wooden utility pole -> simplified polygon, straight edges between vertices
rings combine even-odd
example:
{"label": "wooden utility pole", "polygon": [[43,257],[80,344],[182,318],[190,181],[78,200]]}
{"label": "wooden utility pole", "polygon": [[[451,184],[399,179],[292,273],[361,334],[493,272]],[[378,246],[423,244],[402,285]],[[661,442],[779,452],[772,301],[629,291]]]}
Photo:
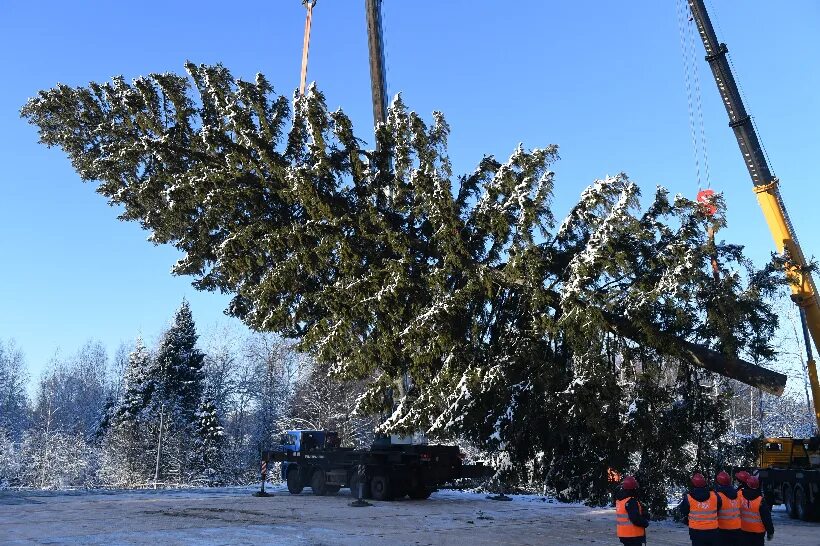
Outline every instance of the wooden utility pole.
{"label": "wooden utility pole", "polygon": [[160,463],[161,452],[162,438],[163,420],[164,416],[164,403],[161,407],[160,416],[160,421],[158,434],[157,447],[157,451],[155,468],[154,485],[154,489],[156,489],[159,475]]}

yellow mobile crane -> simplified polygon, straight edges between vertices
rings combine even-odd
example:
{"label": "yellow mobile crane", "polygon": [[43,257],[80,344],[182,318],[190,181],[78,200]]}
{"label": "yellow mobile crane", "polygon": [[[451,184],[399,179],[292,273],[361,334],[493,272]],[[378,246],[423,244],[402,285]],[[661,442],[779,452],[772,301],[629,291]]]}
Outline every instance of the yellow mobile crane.
{"label": "yellow mobile crane", "polygon": [[790,517],[808,520],[820,516],[820,419],[820,385],[812,349],[812,339],[816,347],[820,347],[820,307],[814,282],[779,191],[779,181],[772,174],[751,119],[747,113],[727,58],[728,47],[718,41],[703,0],[688,0],[688,4],[706,51],[706,56],[729,117],[729,126],[734,130],[744,161],[753,181],[755,193],[777,248],[786,260],[786,271],[792,293],[792,299],[799,308],[807,356],[807,364],[817,426],[814,437],[804,439],[790,438],[766,438],[759,444],[758,471],[765,494],[770,501],[776,504],[785,503]]}

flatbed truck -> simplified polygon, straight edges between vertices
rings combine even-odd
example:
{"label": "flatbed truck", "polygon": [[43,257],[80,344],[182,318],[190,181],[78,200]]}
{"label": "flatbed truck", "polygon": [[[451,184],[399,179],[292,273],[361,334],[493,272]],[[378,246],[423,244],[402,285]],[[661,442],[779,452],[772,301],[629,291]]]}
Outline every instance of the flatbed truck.
{"label": "flatbed truck", "polygon": [[480,478],[492,475],[492,469],[482,464],[469,465],[463,464],[461,451],[457,446],[400,444],[389,443],[389,439],[377,440],[370,448],[360,449],[340,446],[336,432],[313,430],[291,430],[283,434],[278,445],[262,454],[266,462],[281,462],[281,476],[291,494],[300,494],[305,487],[310,487],[314,495],[334,494],[343,488],[350,488],[352,495],[377,500],[393,500],[408,496],[412,499],[426,499],[436,490],[464,478]]}

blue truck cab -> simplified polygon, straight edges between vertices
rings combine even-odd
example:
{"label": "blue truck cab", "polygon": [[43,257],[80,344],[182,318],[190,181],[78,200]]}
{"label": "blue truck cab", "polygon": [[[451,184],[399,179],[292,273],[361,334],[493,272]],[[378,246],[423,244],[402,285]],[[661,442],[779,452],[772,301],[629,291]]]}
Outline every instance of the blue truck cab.
{"label": "blue truck cab", "polygon": [[[313,450],[339,447],[339,440],[338,433],[324,430],[288,430],[281,436],[278,450],[282,452],[289,452],[295,455]],[[289,466],[297,463],[287,461],[283,461],[281,467],[281,475],[283,480],[287,479]]]}

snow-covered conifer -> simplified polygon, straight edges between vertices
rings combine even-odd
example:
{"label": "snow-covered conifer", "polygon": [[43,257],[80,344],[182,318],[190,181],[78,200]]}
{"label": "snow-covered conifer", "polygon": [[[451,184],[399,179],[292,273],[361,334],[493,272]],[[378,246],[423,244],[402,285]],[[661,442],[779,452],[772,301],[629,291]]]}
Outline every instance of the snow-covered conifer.
{"label": "snow-covered conifer", "polygon": [[184,300],[174,316],[172,324],[162,337],[151,367],[152,378],[158,385],[154,395],[161,398],[160,403],[166,403],[180,413],[180,418],[187,420],[186,425],[194,422],[196,411],[202,398],[204,377],[202,371],[204,355],[196,346],[198,337],[192,314],[188,302]]}
{"label": "snow-covered conifer", "polygon": [[0,339],[0,429],[4,430],[13,438],[18,439],[29,422],[29,404],[25,389],[28,377],[25,367],[25,360],[22,352],[13,341],[4,342]]}
{"label": "snow-covered conifer", "polygon": [[[638,186],[623,174],[605,177],[589,186],[563,222],[557,224],[552,208],[558,146],[529,149],[519,144],[506,160],[485,155],[472,172],[455,177],[447,154],[448,124],[438,112],[429,124],[397,98],[391,103],[386,123],[378,126],[374,150],[365,150],[343,111],[330,111],[317,87],[290,103],[260,74],[252,82],[234,78],[225,67],[187,64],[188,77],[167,73],[74,88],[62,84],[31,99],[21,113],[39,128],[41,143],[63,148],[82,179],[99,181],[97,191],[124,209],[121,218],[140,222],[155,243],[170,243],[184,253],[173,272],[193,276],[196,288],[234,294],[228,312],[253,328],[293,338],[335,377],[369,383],[356,408],[369,414],[387,413],[383,431],[406,432],[421,429],[434,438],[465,437],[505,460],[506,480],[536,480],[563,498],[601,503],[609,498],[608,469],[644,474],[655,514],[665,511],[665,485],[657,471],[680,481],[690,466],[707,463],[726,427],[719,398],[700,391],[710,375],[693,368],[698,359],[692,348],[764,362],[773,355],[768,340],[777,320],[766,299],[782,278],[771,269],[750,270],[738,246],[708,240],[706,227],[724,225],[723,209],[708,218],[697,203],[658,188],[643,210]],[[200,401],[193,329],[166,337],[156,360],[169,373],[165,386],[188,412]],[[716,278],[709,264],[714,258],[719,274]]]}
{"label": "snow-covered conifer", "polygon": [[129,354],[127,366],[124,373],[122,392],[117,411],[117,419],[133,421],[143,409],[147,407],[156,389],[156,378],[152,377],[151,373],[153,366],[152,355],[145,345],[140,335],[136,340],[134,348]]}
{"label": "snow-covered conifer", "polygon": [[197,431],[196,448],[201,458],[201,462],[203,470],[212,474],[216,472],[216,468],[221,464],[221,452],[225,439],[225,434],[215,405],[213,400],[205,400],[200,405],[196,413],[197,423]]}

